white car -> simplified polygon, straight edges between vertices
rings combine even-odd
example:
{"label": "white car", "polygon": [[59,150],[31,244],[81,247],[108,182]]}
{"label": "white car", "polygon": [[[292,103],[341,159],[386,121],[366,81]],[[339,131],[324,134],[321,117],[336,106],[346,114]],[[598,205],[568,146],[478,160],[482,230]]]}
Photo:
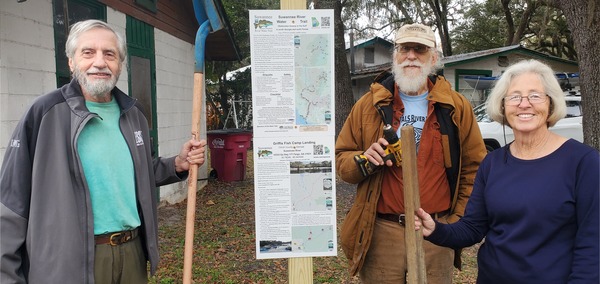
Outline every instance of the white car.
{"label": "white car", "polygon": [[[492,121],[487,114],[484,103],[474,108],[475,115],[488,152],[489,152],[501,147],[514,140],[514,135],[512,130],[509,126],[504,126],[497,122]],[[581,106],[581,97],[579,92],[573,91],[565,92],[565,98],[567,106],[567,116],[556,123],[550,130],[560,135],[568,138],[572,138],[583,143],[582,117]]]}

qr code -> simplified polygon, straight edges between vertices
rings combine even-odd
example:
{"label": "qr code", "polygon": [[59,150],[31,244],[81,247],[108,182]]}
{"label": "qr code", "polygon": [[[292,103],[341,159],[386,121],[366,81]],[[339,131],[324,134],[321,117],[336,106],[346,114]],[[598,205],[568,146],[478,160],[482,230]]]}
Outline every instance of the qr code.
{"label": "qr code", "polygon": [[313,154],[316,155],[323,155],[324,151],[323,145],[314,145],[313,148]]}
{"label": "qr code", "polygon": [[330,27],[330,17],[321,17],[321,26],[324,27]]}

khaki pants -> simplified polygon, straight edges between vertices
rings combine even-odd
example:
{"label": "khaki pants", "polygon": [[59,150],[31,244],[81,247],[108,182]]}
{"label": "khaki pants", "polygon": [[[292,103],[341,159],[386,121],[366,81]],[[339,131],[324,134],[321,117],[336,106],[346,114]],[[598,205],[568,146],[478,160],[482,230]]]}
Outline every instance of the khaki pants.
{"label": "khaki pants", "polygon": [[[407,264],[405,244],[405,228],[396,222],[376,218],[372,240],[362,268],[359,273],[360,278],[363,283],[373,283],[380,284],[387,283],[402,284],[406,283]],[[452,249],[438,246],[424,240],[423,247],[425,254],[425,260],[427,279],[427,284],[452,284],[454,251]]]}
{"label": "khaki pants", "polygon": [[95,284],[143,284],[148,283],[148,276],[146,259],[142,247],[140,238],[138,237],[129,242],[114,246],[109,244],[95,245]]}

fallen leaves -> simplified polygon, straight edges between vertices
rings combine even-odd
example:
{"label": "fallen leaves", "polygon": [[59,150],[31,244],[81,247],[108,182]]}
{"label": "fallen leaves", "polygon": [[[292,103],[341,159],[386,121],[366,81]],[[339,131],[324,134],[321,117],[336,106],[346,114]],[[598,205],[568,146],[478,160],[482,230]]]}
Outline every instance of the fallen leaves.
{"label": "fallen leaves", "polygon": [[[244,181],[227,183],[209,179],[208,185],[197,193],[196,218],[194,233],[194,242],[192,278],[195,283],[288,283],[288,259],[279,259],[257,260],[255,248],[254,197],[254,190],[251,152],[248,152],[248,170]],[[159,247],[161,259],[156,275],[150,279],[150,283],[158,284],[182,283],[185,230],[185,217],[187,205],[185,201],[179,204],[167,205],[159,208]],[[337,257],[323,257],[313,258],[313,275],[314,283],[360,283],[357,277],[350,277],[347,272],[347,262],[340,249]],[[338,181],[336,188],[338,227],[354,201],[355,186]],[[461,273],[456,270],[454,283],[475,283],[477,269],[472,267],[475,257],[475,250],[469,248],[463,251],[472,260],[462,260],[467,264]]]}

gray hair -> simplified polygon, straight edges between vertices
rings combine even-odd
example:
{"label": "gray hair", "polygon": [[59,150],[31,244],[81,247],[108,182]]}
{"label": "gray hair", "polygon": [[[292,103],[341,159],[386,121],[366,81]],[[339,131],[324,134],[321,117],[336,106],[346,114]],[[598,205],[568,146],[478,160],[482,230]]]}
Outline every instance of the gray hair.
{"label": "gray hair", "polygon": [[66,55],[70,60],[74,57],[78,43],[79,36],[83,33],[95,28],[99,28],[104,29],[110,31],[116,35],[120,62],[123,63],[123,62],[127,56],[127,48],[125,39],[108,24],[99,20],[91,19],[78,22],[72,25],[65,46],[65,51]]}
{"label": "gray hair", "polygon": [[544,92],[550,99],[549,115],[547,119],[547,123],[548,127],[554,126],[556,122],[566,116],[567,111],[566,104],[563,92],[553,70],[548,65],[536,60],[531,59],[521,61],[507,68],[496,83],[489,96],[486,103],[486,110],[491,119],[504,125],[508,125],[504,118],[504,108],[503,99],[507,94],[508,90],[513,79],[518,76],[527,73],[533,73],[538,75],[544,88]]}

